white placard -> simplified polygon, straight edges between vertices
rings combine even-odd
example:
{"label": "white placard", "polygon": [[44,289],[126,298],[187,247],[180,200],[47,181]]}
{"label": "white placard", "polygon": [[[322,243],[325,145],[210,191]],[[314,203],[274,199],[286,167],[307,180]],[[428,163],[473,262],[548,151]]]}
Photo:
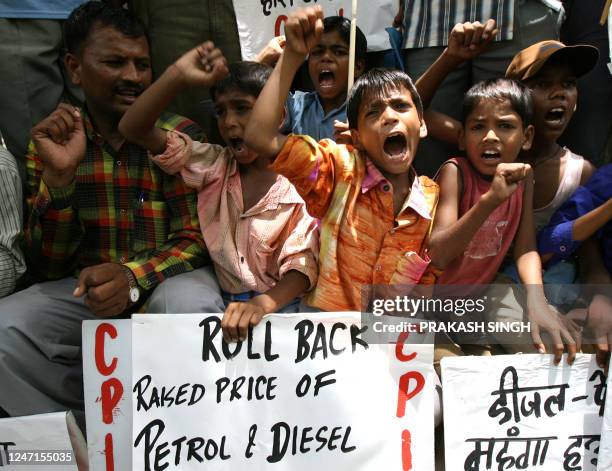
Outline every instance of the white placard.
{"label": "white placard", "polygon": [[362,339],[358,315],[327,313],[323,315],[275,315],[264,318],[245,342],[222,346],[219,316],[206,314],[138,316],[133,318],[133,454],[133,469],[200,470],[276,470],[281,471],[405,469],[424,470],[433,468],[433,349],[431,345],[370,345]]}
{"label": "white placard", "polygon": [[82,329],[83,341],[83,361],[85,405],[89,462],[91,471],[131,470],[131,439],[132,425],[131,384],[132,373],[131,366],[131,320],[127,319],[100,321],[96,320],[84,321]]}
{"label": "white placard", "polygon": [[499,469],[560,470],[595,471],[605,397],[605,377],[602,370],[597,367],[594,356],[579,354],[573,366],[569,367],[564,358],[558,366],[554,366],[552,355],[509,355],[490,357],[468,357],[446,358],[442,360],[442,379],[444,395],[444,412],[446,471]]}
{"label": "white placard", "polygon": [[[243,60],[253,60],[257,53],[261,51],[272,38],[283,33],[282,24],[291,11],[300,8],[316,5],[322,6],[325,16],[341,15],[350,19],[351,13],[351,0],[264,0],[260,1],[246,0],[233,0],[239,35]],[[357,24],[366,36],[368,43],[368,50],[377,51],[390,49],[389,40],[385,28],[390,27],[399,9],[398,0],[387,0],[369,1],[363,0],[359,2]]]}
{"label": "white placard", "polygon": [[[72,446],[68,429],[69,415],[65,412],[53,413],[29,416],[0,419],[0,466],[1,470],[32,471],[38,471],[44,469],[55,469],[65,471],[77,471],[75,451]],[[74,420],[70,415],[72,427],[76,427]],[[80,432],[75,430],[72,434],[80,435]],[[75,437],[77,440],[83,436]]]}
{"label": "white placard", "polygon": [[[608,471],[612,469],[612,393],[607,393],[606,397],[604,417],[602,422],[601,437],[598,465],[597,470],[600,471]],[[607,380],[607,390],[608,392],[612,391],[612,375],[609,374]]]}

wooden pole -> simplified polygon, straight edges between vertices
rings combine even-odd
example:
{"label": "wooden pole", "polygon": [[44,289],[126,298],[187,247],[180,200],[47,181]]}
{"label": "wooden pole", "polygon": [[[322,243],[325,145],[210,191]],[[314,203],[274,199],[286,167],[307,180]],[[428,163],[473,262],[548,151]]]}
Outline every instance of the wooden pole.
{"label": "wooden pole", "polygon": [[351,21],[350,38],[349,59],[348,82],[348,86],[347,91],[350,91],[353,85],[354,81],[355,59],[356,34],[357,20],[357,6],[358,0],[352,0],[352,14]]}

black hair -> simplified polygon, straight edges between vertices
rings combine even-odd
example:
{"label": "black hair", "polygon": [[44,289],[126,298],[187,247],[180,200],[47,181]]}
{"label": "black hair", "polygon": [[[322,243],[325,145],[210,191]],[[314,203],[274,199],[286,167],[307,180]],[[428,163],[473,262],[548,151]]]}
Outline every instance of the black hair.
{"label": "black hair", "polygon": [[370,100],[376,97],[383,95],[391,90],[397,90],[404,88],[408,90],[417,109],[418,115],[422,120],[423,112],[423,108],[421,99],[410,77],[404,72],[392,69],[374,68],[361,75],[356,81],[348,94],[347,105],[347,115],[350,129],[357,129],[358,116],[361,104],[364,99]]}
{"label": "black hair", "polygon": [[505,78],[497,78],[479,82],[470,88],[464,97],[462,114],[464,124],[468,117],[481,100],[509,101],[513,110],[520,116],[524,128],[532,123],[533,115],[533,105],[531,91],[526,85],[516,80]]}
{"label": "black hair", "polygon": [[138,18],[125,9],[118,7],[111,6],[105,2],[97,1],[88,1],[73,10],[64,24],[64,42],[67,52],[74,54],[79,53],[91,30],[96,26],[111,26],[129,38],[139,38],[144,36],[148,39],[145,28]]}
{"label": "black hair", "polygon": [[[350,45],[350,37],[351,21],[346,18],[339,16],[330,16],[324,18],[323,24],[324,26],[324,33],[329,33],[337,30],[338,32],[347,45]],[[367,40],[364,34],[358,26],[356,29],[355,54],[355,58],[358,60],[366,60],[367,44]]]}
{"label": "black hair", "polygon": [[228,66],[229,74],[224,78],[216,83],[210,90],[211,97],[214,101],[217,95],[225,93],[231,90],[238,90],[257,98],[263,89],[273,70],[270,66],[260,63],[248,61],[242,61],[233,63]]}

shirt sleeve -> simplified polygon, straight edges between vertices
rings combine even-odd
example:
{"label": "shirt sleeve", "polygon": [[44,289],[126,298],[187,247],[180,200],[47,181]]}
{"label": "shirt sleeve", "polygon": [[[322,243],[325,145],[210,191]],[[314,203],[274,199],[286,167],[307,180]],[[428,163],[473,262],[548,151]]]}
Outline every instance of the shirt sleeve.
{"label": "shirt sleeve", "polygon": [[318,227],[316,221],[308,215],[303,205],[299,205],[296,210],[292,219],[287,225],[287,229],[289,234],[284,243],[279,258],[279,275],[281,279],[289,270],[295,270],[305,275],[309,280],[309,290],[314,288],[316,284],[318,276],[318,260],[319,248]]}
{"label": "shirt sleeve", "polygon": [[342,146],[337,146],[332,140],[323,140],[318,143],[309,136],[299,135],[290,135],[285,144],[275,159],[272,165],[273,170],[285,176],[295,187],[306,203],[307,209],[310,215],[316,218],[323,218],[329,208],[335,184],[335,162]]}
{"label": "shirt sleeve", "polygon": [[75,270],[77,262],[76,252],[80,247],[84,231],[73,204],[75,185],[74,180],[68,187],[55,189],[47,187],[42,178],[42,164],[39,158],[34,143],[30,142],[26,158],[27,184],[26,199],[29,216],[24,233],[30,265],[36,273],[50,279],[57,279],[67,276]]}
{"label": "shirt sleeve", "polygon": [[16,281],[25,271],[25,262],[23,254],[19,246],[19,240],[22,224],[22,197],[21,180],[13,156],[4,149],[0,149],[0,268],[0,297],[8,295],[15,289]]}
{"label": "shirt sleeve", "polygon": [[150,156],[154,163],[166,173],[171,175],[180,174],[185,184],[190,188],[198,190],[209,183],[214,177],[217,172],[214,164],[217,162],[219,156],[222,152],[223,148],[215,145],[192,140],[189,135],[175,131],[168,131],[166,148],[162,154],[154,155]]}
{"label": "shirt sleeve", "polygon": [[578,188],[553,215],[548,225],[538,233],[538,250],[540,254],[554,254],[553,260],[565,259],[572,255],[580,246],[582,241],[573,240],[573,225],[577,219],[598,207],[610,197],[609,191],[612,165],[606,165],[599,170],[585,185]]}

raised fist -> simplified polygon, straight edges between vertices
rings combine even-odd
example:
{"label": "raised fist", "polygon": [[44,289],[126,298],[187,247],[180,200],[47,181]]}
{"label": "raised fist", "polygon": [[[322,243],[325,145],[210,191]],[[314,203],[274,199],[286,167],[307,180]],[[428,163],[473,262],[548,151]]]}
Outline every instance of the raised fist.
{"label": "raised fist", "polygon": [[71,183],[78,167],[85,155],[86,149],[86,137],[79,109],[62,102],[50,115],[35,126],[31,132],[31,136],[43,165],[43,179],[49,187],[64,187]]}
{"label": "raised fist", "polygon": [[227,61],[220,49],[216,48],[210,40],[189,51],[179,58],[174,64],[179,73],[179,75],[184,84],[190,86],[201,86],[209,88],[228,74]]}
{"label": "raised fist", "polygon": [[314,46],[319,43],[323,30],[323,9],[319,6],[296,10],[290,15],[285,24],[285,31],[286,41],[285,50],[303,56],[307,55]]}

